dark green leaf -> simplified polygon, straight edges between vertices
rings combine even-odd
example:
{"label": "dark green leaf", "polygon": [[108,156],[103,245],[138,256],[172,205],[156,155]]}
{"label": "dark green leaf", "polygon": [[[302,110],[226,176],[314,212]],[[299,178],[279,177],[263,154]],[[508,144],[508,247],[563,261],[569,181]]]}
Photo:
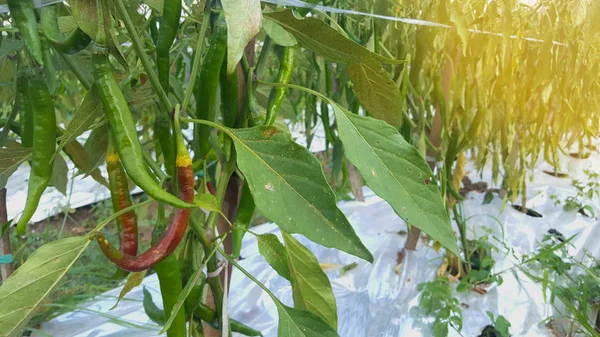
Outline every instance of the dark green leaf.
{"label": "dark green leaf", "polygon": [[455,254],[459,254],[452,228],[437,185],[432,181],[433,175],[429,167],[417,149],[405,141],[395,128],[377,119],[352,114],[340,106],[331,102],[334,108],[339,135],[343,143],[347,159],[355,165],[370,188],[389,203],[398,215],[407,222],[419,228]]}
{"label": "dark green leaf", "polygon": [[402,121],[402,107],[399,89],[389,76],[378,63],[361,63],[359,64],[352,64],[348,66],[348,71],[354,86],[353,89],[360,101],[370,115],[378,119],[382,120],[395,127],[398,128]]}
{"label": "dark green leaf", "polygon": [[268,36],[277,44],[286,47],[290,47],[294,46],[298,43],[294,36],[283,28],[273,20],[266,18],[263,23],[262,27]]}
{"label": "dark green leaf", "polygon": [[292,280],[292,277],[290,273],[290,269],[288,266],[288,258],[286,249],[276,236],[272,234],[257,235],[257,240],[259,252],[279,275],[288,280]]}
{"label": "dark green leaf", "polygon": [[66,196],[67,192],[68,174],[68,168],[66,163],[63,157],[60,155],[54,158],[53,168],[52,173],[50,180],[50,185],[54,186],[60,193]]}
{"label": "dark green leaf", "polygon": [[292,236],[282,231],[283,236],[287,253],[289,268],[292,279],[292,289],[295,308],[305,309],[312,312],[324,319],[332,328],[337,329],[337,314],[336,301],[329,280],[321,268],[319,263],[315,256],[305,247]]}
{"label": "dark green leaf", "polygon": [[313,18],[297,19],[290,8],[283,11],[265,14],[265,16],[276,21],[282,27],[293,35],[302,47],[309,49],[331,61],[343,63],[378,63],[395,62],[397,61],[385,58],[372,52],[346,37],[320,19]]}
{"label": "dark green leaf", "polygon": [[79,28],[94,40],[96,37],[98,26],[98,15],[96,3],[96,0],[68,0],[68,4],[70,5],[73,15]]}
{"label": "dark green leaf", "polygon": [[144,311],[152,321],[161,326],[165,324],[166,320],[165,318],[164,311],[158,308],[153,301],[152,294],[144,286],[143,291],[143,296],[144,294],[143,303]]}
{"label": "dark green leaf", "polygon": [[72,120],[70,121],[62,135],[60,142],[55,153],[55,156],[62,150],[65,145],[73,140],[87,130],[89,130],[92,125],[97,124],[104,118],[104,113],[103,106],[96,91],[94,84],[84,98],[80,106],[76,112]]}
{"label": "dark green leaf", "polygon": [[335,329],[330,326],[320,317],[309,311],[297,309],[285,306],[282,303],[275,299],[279,317],[278,326],[278,337],[334,337],[339,336]]}
{"label": "dark green leaf", "polygon": [[0,332],[0,336],[16,336],[37,310],[44,300],[60,282],[63,277],[91,242],[87,236],[77,236],[58,240],[42,246],[33,253],[26,262],[13,273],[0,287]]}
{"label": "dark green leaf", "polygon": [[362,243],[343,213],[337,208],[335,195],[326,181],[318,159],[307,149],[292,140],[290,134],[274,127],[261,126],[252,128],[230,130],[237,153],[239,167],[246,177],[257,207],[262,214],[273,221],[285,231],[304,235],[309,239],[324,246],[338,249],[372,262],[372,255]]}
{"label": "dark green leaf", "polygon": [[235,70],[249,41],[256,36],[260,30],[262,19],[262,14],[260,0],[221,0],[222,5],[226,15],[225,15],[227,26],[227,74],[232,74]]}
{"label": "dark green leaf", "polygon": [[492,201],[494,197],[493,192],[491,191],[487,191],[484,196],[484,198],[482,203],[483,205],[490,204]]}
{"label": "dark green leaf", "polygon": [[[89,162],[92,170],[97,169],[103,163],[106,156],[106,152],[108,147],[108,127],[105,123],[103,126],[93,129],[85,143],[84,148],[87,154]],[[90,173],[89,170],[86,174],[86,175]]]}

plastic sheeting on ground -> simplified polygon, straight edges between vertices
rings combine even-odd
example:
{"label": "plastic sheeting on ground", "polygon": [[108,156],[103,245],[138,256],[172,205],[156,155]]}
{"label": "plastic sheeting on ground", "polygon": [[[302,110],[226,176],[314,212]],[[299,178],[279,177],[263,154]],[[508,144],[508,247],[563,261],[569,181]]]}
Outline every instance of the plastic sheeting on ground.
{"label": "plastic sheeting on ground", "polygon": [[[418,305],[419,300],[418,283],[433,281],[444,254],[420,243],[416,252],[408,252],[398,274],[394,269],[398,252],[403,246],[406,239],[406,225],[393,211],[387,203],[365,187],[365,202],[347,201],[339,204],[365,245],[372,251],[375,259],[373,265],[348,254],[320,246],[303,238],[298,237],[316,256],[321,263],[339,266],[327,270],[337,301],[340,337],[367,336],[432,336],[431,325],[435,317],[424,317]],[[487,229],[515,253],[509,254],[504,250],[494,253],[496,264],[494,271],[509,269],[519,262],[518,258],[525,254],[531,255],[549,229],[556,229],[567,237],[577,234],[570,252],[573,256],[582,256],[584,249],[600,258],[600,226],[595,219],[586,217],[576,212],[564,212],[561,205],[556,205],[552,196],[562,200],[577,193],[571,184],[572,177],[584,181],[588,179],[582,170],[600,167],[600,155],[594,154],[589,159],[583,160],[563,157],[563,169],[571,174],[571,178],[554,178],[542,172],[549,168],[543,162],[535,169],[527,189],[528,201],[527,206],[542,214],[543,218],[534,218],[518,212],[508,205],[502,210],[502,200],[497,197],[489,204],[482,205],[484,194],[471,192],[463,203],[470,238],[480,237]],[[504,282],[501,286],[492,285],[485,296],[471,291],[456,294],[463,308],[463,329],[461,334],[451,330],[449,336],[477,336],[485,326],[491,323],[486,312],[505,316],[512,325],[511,332],[515,337],[552,337],[543,320],[556,313],[556,309],[544,302],[541,287],[516,269],[503,274]],[[234,269],[231,284],[229,307],[231,317],[262,331],[265,336],[277,336],[277,311],[269,296],[240,272]],[[159,328],[145,330],[117,325],[91,311],[65,314],[42,325],[42,330],[52,335],[64,337],[103,336],[155,336]],[[248,234],[244,240],[241,265],[267,286],[280,300],[289,305],[293,304],[290,284],[273,270],[258,252],[255,238]],[[128,296],[139,302],[122,302],[116,312],[108,311],[115,300],[93,301],[85,308],[152,326],[151,322],[145,315],[141,304],[142,294],[140,287]],[[265,224],[253,228],[254,232],[280,235],[278,227],[273,224]],[[144,284],[153,289],[159,289],[154,275],[145,279]],[[340,267],[357,262],[357,267],[340,276]],[[585,200],[600,214],[599,199]],[[471,165],[467,170],[473,183],[479,180]],[[482,179],[489,181],[492,172],[486,168]],[[116,295],[120,289],[114,289],[109,295]],[[160,302],[160,296],[154,296],[155,302]]]}

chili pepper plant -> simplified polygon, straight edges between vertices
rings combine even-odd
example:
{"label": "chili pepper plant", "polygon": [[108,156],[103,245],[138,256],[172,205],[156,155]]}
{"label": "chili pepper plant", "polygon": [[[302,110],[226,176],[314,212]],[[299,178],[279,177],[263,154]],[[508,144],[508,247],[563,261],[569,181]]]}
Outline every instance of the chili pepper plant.
{"label": "chili pepper plant", "polygon": [[[535,163],[540,147],[546,159],[554,162],[564,140],[583,150],[598,128],[598,97],[588,92],[597,85],[598,55],[594,51],[597,5],[576,13],[566,0],[534,7],[511,2],[457,1],[308,1],[305,7],[271,5],[255,0],[76,0],[43,2],[38,9],[34,0],[7,0],[9,13],[4,16],[0,45],[3,86],[0,90],[3,99],[0,141],[0,187],[10,189],[7,178],[21,165],[31,166],[25,209],[5,232],[25,236],[40,199],[49,186],[65,191],[67,157],[80,173],[72,183],[87,175],[109,189],[114,213],[86,234],[44,244],[0,286],[0,336],[18,336],[85,249],[99,249],[115,266],[115,276],[134,286],[149,269],[158,274],[164,309],[155,306],[148,292],[143,304],[148,314],[171,337],[240,333],[256,337],[261,332],[227,317],[227,290],[232,268],[237,268],[273,298],[279,317],[278,336],[337,336],[338,311],[330,283],[313,254],[297,240],[298,234],[323,246],[339,250],[371,263],[373,247],[366,247],[338,207],[332,186],[353,186],[357,199],[363,183],[385,200],[411,229],[406,249],[414,249],[421,230],[454,256],[461,256],[449,216],[459,214],[461,198],[458,192],[469,152],[482,170],[489,157],[496,181],[501,173],[504,196],[514,201],[526,187],[525,171]],[[292,287],[293,307],[285,305],[236,261],[243,257],[243,237],[256,235],[260,254]],[[136,209],[158,201],[151,248],[140,253]],[[257,235],[249,226],[256,211],[280,227],[283,241],[271,234]],[[310,150],[321,125],[327,154],[332,163],[331,176],[326,176],[320,162]],[[117,226],[121,242],[109,242],[101,232],[107,226]],[[133,204],[129,192],[137,185],[150,199]],[[304,129],[305,143],[295,142],[290,129],[300,124]],[[467,246],[464,222],[457,221],[462,245]],[[569,52],[558,39],[571,41],[581,52]],[[356,15],[351,12],[378,13],[389,18]],[[566,118],[554,112],[562,108],[573,112]],[[581,80],[569,80],[571,71],[581,72]],[[413,18],[421,21],[397,21],[393,17]],[[77,138],[85,133],[89,139],[82,145]]]}

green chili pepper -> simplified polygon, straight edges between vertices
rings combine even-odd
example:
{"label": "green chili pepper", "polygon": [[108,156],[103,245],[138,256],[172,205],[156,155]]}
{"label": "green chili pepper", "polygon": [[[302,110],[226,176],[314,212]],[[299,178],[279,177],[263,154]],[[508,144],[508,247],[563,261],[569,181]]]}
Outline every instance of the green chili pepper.
{"label": "green chili pepper", "polygon": [[[227,43],[227,26],[225,20],[225,13],[221,10],[216,19],[213,26],[213,34],[211,38],[210,46],[204,59],[198,81],[198,86],[195,94],[197,105],[196,117],[202,119],[212,121],[215,119],[215,104],[217,89],[219,83],[220,73],[225,55]],[[195,159],[204,159],[210,150],[209,137],[211,128],[205,125],[195,124],[195,140],[196,144],[195,151]]]}
{"label": "green chili pepper", "polygon": [[42,47],[40,37],[38,33],[38,26],[34,6],[33,0],[8,0],[7,2],[10,13],[15,25],[16,25],[19,30],[27,48],[38,64],[43,65]]}
{"label": "green chili pepper", "polygon": [[49,92],[52,96],[56,93],[57,83],[56,69],[54,63],[53,57],[47,40],[42,38],[41,42],[43,55],[44,65],[43,69],[45,76]]}
{"label": "green chili pepper", "polygon": [[154,128],[154,135],[157,140],[163,155],[164,159],[165,168],[169,176],[173,177],[175,173],[175,146],[171,132],[172,128],[171,121],[167,114],[161,111],[157,111],[155,115]]}
{"label": "green chili pepper", "polygon": [[185,80],[185,78],[187,69],[186,65],[184,61],[184,56],[180,56],[176,61],[176,77],[182,84]]}
{"label": "green chili pepper", "polygon": [[[21,129],[20,123],[16,122],[17,121],[12,121],[8,126],[11,131],[16,134],[19,135],[21,131],[20,127]],[[4,118],[1,118],[0,121],[0,128],[2,128],[6,127],[8,123],[8,119]]]}
{"label": "green chili pepper", "polygon": [[17,97],[20,107],[19,111],[20,133],[21,143],[23,147],[29,148],[33,147],[33,109],[30,105],[34,103],[28,96],[28,83],[27,74],[28,70],[25,64],[26,60],[21,57],[18,58],[17,83]]}
{"label": "green chili pepper", "polygon": [[[275,87],[271,92],[265,120],[265,125],[273,125],[276,119],[279,108],[285,97],[286,91],[286,87]],[[294,58],[295,52],[293,48],[289,47],[285,47],[283,53],[281,60],[281,64],[278,75],[277,82],[279,83],[286,84],[290,81],[293,71]]]}
{"label": "green chili pepper", "polygon": [[185,208],[195,207],[190,203],[193,199],[193,192],[191,197],[182,200],[163,190],[150,173],[145,163],[141,146],[139,142],[135,125],[126,100],[114,76],[105,49],[93,53],[95,83],[112,131],[113,143],[118,152],[127,173],[132,180],[151,197],[159,201],[165,202],[176,207]]}
{"label": "green chili pepper", "polygon": [[[180,208],[175,210],[175,213],[168,228],[157,242],[145,252],[137,256],[133,256],[125,254],[112,246],[101,233],[95,232],[90,235],[91,240],[96,239],[101,249],[106,257],[122,269],[134,272],[145,270],[166,259],[177,247],[185,235],[192,210],[189,208]],[[175,117],[175,125],[177,144],[177,179],[179,187],[179,193],[181,200],[187,204],[193,201],[194,195],[194,176],[192,168],[192,161],[186,147],[180,130],[178,117]]]}
{"label": "green chili pepper", "polygon": [[263,125],[265,118],[265,110],[258,104],[254,95],[254,87],[252,79],[253,77],[254,68],[251,67],[248,71],[246,75],[247,80],[246,87],[246,107],[247,107],[244,111],[245,116],[240,116],[241,122],[239,126],[244,127],[246,122],[245,120],[247,117],[247,125],[251,127],[259,125]]}
{"label": "green chili pepper", "polygon": [[[220,326],[216,311],[202,303],[201,302],[195,312],[195,316],[200,319],[206,322],[213,328],[220,331]],[[251,328],[236,320],[231,319],[229,320],[231,331],[236,332],[248,336],[263,336],[261,332],[257,330]]]}
{"label": "green chili pepper", "polygon": [[[114,212],[118,212],[132,205],[129,188],[127,180],[127,176],[123,168],[118,154],[115,150],[110,141],[106,157],[106,162],[109,179],[109,188]],[[126,254],[133,255],[137,255],[138,247],[138,229],[136,215],[134,211],[130,211],[121,215],[117,219],[117,225],[122,236],[121,241],[121,251]]]}
{"label": "green chili pepper", "polygon": [[[182,278],[178,262],[174,254],[171,254],[161,262],[157,263],[154,267],[158,277],[163,301],[165,319],[169,319],[174,305],[175,305],[182,290]],[[186,337],[186,319],[184,310],[179,310],[172,324],[167,331],[167,337]],[[159,203],[158,213],[156,225],[153,234],[153,244],[156,244],[156,238],[161,236],[165,229],[166,223],[165,218],[164,205]]]}
{"label": "green chili pepper", "polygon": [[223,123],[226,127],[235,128],[238,118],[239,107],[238,100],[238,81],[237,70],[228,78],[226,70],[227,63],[223,61],[220,77],[221,96],[223,116]]}
{"label": "green chili pepper", "polygon": [[160,84],[167,93],[169,91],[170,61],[169,55],[170,53],[170,49],[177,34],[182,8],[182,0],[171,0],[167,1],[164,1],[163,8],[162,18],[160,22],[160,29],[156,45],[157,63],[157,68]]}
{"label": "green chili pepper", "polygon": [[33,123],[33,149],[31,163],[31,171],[28,186],[28,192],[25,209],[17,225],[17,233],[21,235],[25,233],[27,224],[35,212],[39,203],[41,196],[48,185],[52,174],[53,163],[51,159],[54,153],[56,144],[56,121],[54,105],[49,93],[41,69],[30,58],[29,54],[24,50],[19,53],[20,62],[23,62],[25,67],[27,87],[26,97],[30,104],[25,108],[32,109]]}
{"label": "green chili pepper", "polygon": [[57,5],[47,6],[41,8],[41,26],[43,34],[53,47],[58,51],[65,54],[74,54],[86,48],[91,43],[91,38],[80,29],[76,27],[67,37],[62,33],[59,28],[57,13]]}
{"label": "green chili pepper", "polygon": [[232,243],[233,247],[232,256],[234,258],[238,258],[242,247],[242,240],[244,235],[250,224],[255,208],[255,204],[248,185],[249,184],[245,183],[242,190],[242,194],[234,223],[235,225],[232,230]]}

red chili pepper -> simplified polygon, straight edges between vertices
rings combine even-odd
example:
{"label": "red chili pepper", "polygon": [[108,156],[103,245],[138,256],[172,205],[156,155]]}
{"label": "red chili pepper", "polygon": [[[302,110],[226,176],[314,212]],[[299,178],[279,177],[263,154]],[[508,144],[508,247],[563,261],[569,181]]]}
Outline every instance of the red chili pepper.
{"label": "red chili pepper", "polygon": [[[169,226],[158,242],[145,252],[137,256],[126,254],[120,251],[110,244],[101,233],[95,232],[91,234],[90,239],[97,239],[99,245],[105,256],[122,269],[133,272],[145,270],[164,260],[174,251],[181,241],[187,230],[189,220],[191,213],[191,209],[187,208],[183,209],[176,209],[175,214],[171,221]],[[175,121],[175,128],[177,140],[177,150],[176,167],[179,190],[179,198],[186,203],[192,203],[194,198],[194,177],[191,158],[187,150],[181,131],[178,118],[176,116]]]}

